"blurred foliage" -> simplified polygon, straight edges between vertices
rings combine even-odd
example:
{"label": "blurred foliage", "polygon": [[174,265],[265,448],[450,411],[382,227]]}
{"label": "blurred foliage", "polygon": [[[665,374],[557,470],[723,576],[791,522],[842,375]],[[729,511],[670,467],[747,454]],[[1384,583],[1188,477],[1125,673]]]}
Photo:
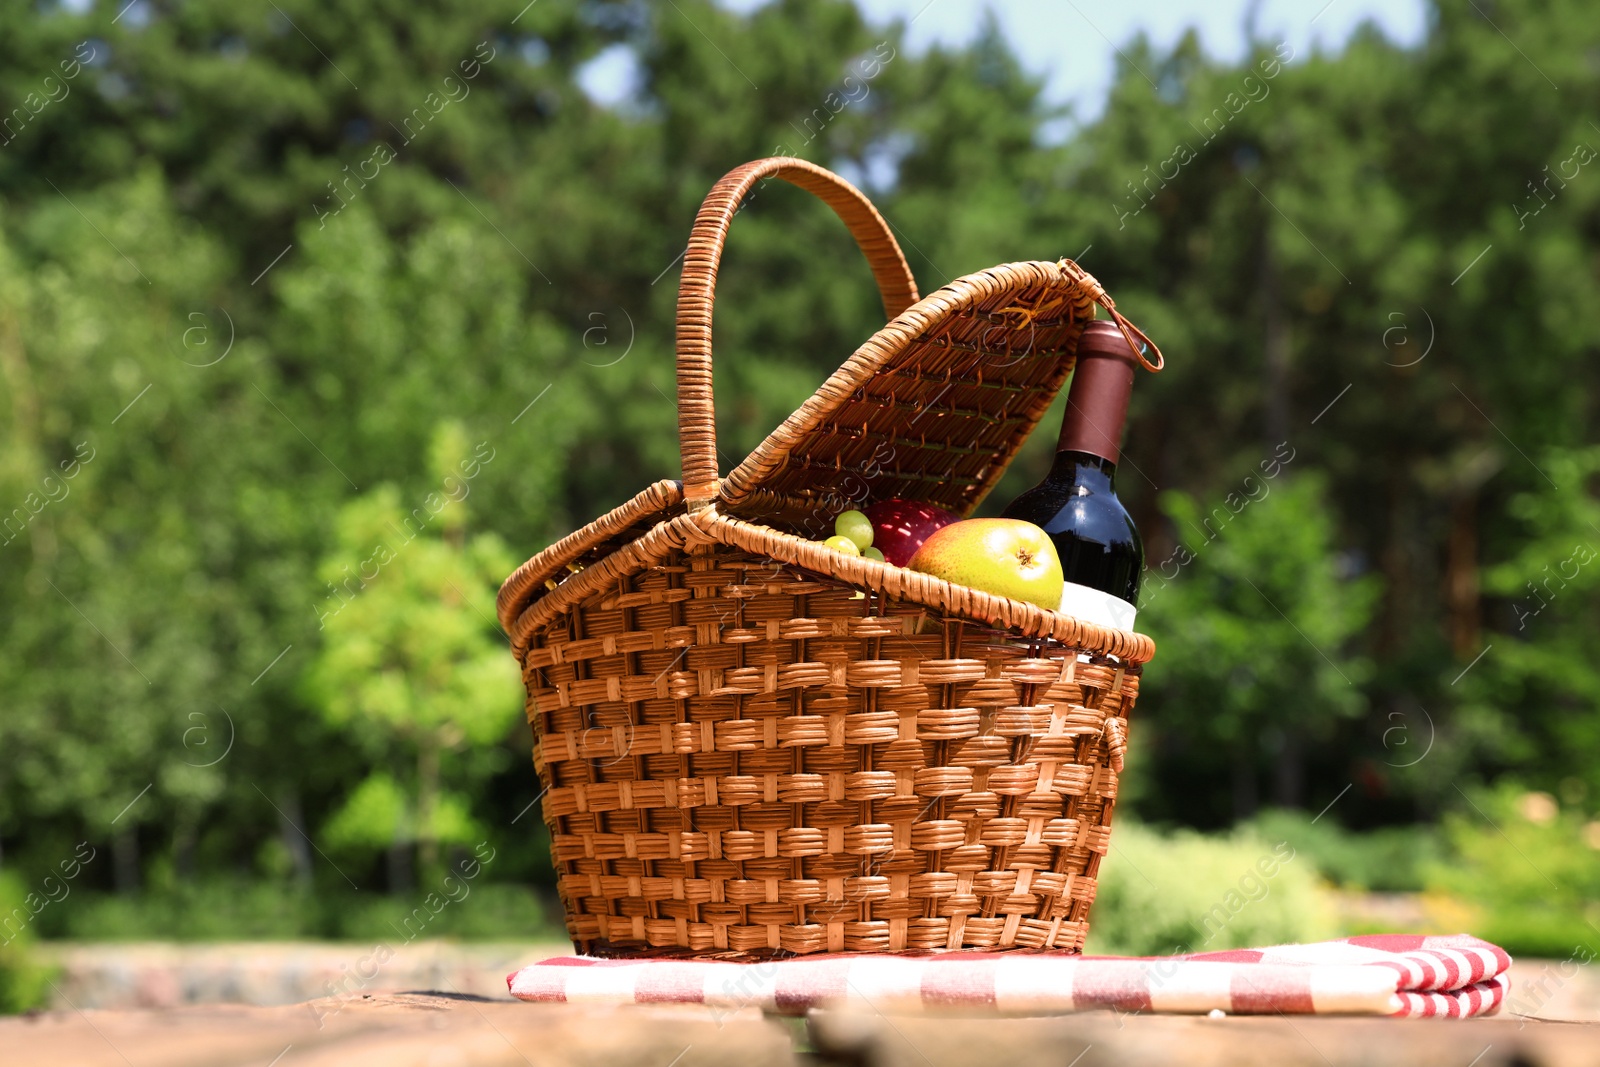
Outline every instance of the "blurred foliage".
{"label": "blurred foliage", "polygon": [[[58,935],[83,940],[151,940],[211,941],[322,938],[397,944],[417,937],[474,940],[561,940],[560,917],[551,917],[540,893],[528,886],[483,882],[441,907],[439,894],[430,909],[427,895],[414,892],[388,894],[293,890],[256,879],[213,878],[134,896],[103,893],[84,898],[66,916]],[[403,925],[420,908],[428,908],[429,922]]]}
{"label": "blurred foliage", "polygon": [[1453,895],[1477,907],[1476,933],[1516,953],[1555,958],[1592,958],[1600,948],[1600,822],[1580,807],[1566,806],[1549,793],[1528,790],[1507,779],[1491,789],[1473,788],[1464,794],[1464,810],[1446,816],[1442,830],[1453,852],[1448,862],[1430,863],[1426,874],[1431,888]]}
{"label": "blurred foliage", "polygon": [[248,877],[217,876],[165,885],[159,878],[141,894],[89,893],[64,912],[53,931],[57,936],[87,940],[258,940],[337,935],[337,918],[351,910],[350,901],[335,891],[313,891]]}
{"label": "blurred foliage", "polygon": [[354,788],[323,829],[333,848],[415,848],[425,874],[437,873],[440,844],[464,844],[481,839],[484,831],[471,814],[471,798],[505,762],[500,743],[521,717],[520,676],[494,621],[493,590],[514,564],[494,534],[466,537],[466,501],[472,482],[496,455],[483,441],[469,454],[460,427],[446,426],[435,436],[432,468],[439,487],[408,513],[400,506],[398,490],[386,485],[343,506],[338,517],[336,548],[319,569],[330,593],[318,612],[324,647],[305,678],[311,698],[331,725],[354,737],[374,767],[409,766],[404,787],[387,769],[374,770]]}
{"label": "blurred foliage", "polygon": [[1600,447],[1554,450],[1539,457],[1542,476],[1531,489],[1511,495],[1506,508],[1518,523],[1523,539],[1509,555],[1484,572],[1484,587],[1505,605],[1505,636],[1497,638],[1481,666],[1463,677],[1465,714],[1492,725],[1502,721],[1499,710],[1510,707],[1537,707],[1542,711],[1518,731],[1497,731],[1498,749],[1487,763],[1488,770],[1515,769],[1547,789],[1556,790],[1591,812],[1600,810],[1600,767],[1593,755],[1600,750],[1600,662],[1595,655],[1595,635],[1600,628],[1600,501],[1592,494],[1600,472]]}
{"label": "blurred foliage", "polygon": [[1093,954],[1161,955],[1320,940],[1334,934],[1330,904],[1322,893],[1314,866],[1290,845],[1242,828],[1226,838],[1179,831],[1165,834],[1132,820],[1118,819],[1109,855],[1103,860],[1086,951]]}
{"label": "blurred foliage", "polygon": [[[1460,783],[1506,776],[1559,796],[1574,821],[1600,810],[1594,568],[1600,175],[1600,25],[1580,0],[1429,5],[1426,40],[1402,49],[1368,27],[1335,52],[1254,40],[1237,63],[1208,58],[1192,34],[1168,49],[1128,42],[1105,113],[1089,122],[1048,104],[991,22],[970,44],[907,50],[904,24],[869,25],[849,0],[778,0],[741,15],[702,0],[594,3],[148,0],[135,6],[8,5],[0,16],[0,455],[0,857],[30,885],[86,839],[101,848],[74,900],[40,914],[40,932],[201,929],[207,899],[237,895],[263,931],[344,928],[298,903],[418,890],[437,854],[484,839],[501,853],[486,880],[549,888],[552,876],[513,665],[493,637],[491,590],[515,563],[677,468],[672,339],[677,266],[698,201],[729,167],[782,150],[831,166],[866,186],[898,233],[924,291],[1001,261],[1077,255],[1168,353],[1168,370],[1138,382],[1119,486],[1147,539],[1148,629],[1158,637],[1133,733],[1129,802],[1149,818],[1220,830],[1269,804],[1327,813],[1305,837],[1327,877],[1376,886],[1389,874],[1315,834],[1471,814]],[[838,222],[801,192],[776,182],[758,186],[732,229],[717,297],[719,445],[726,468],[760,440],[881,323],[869,271]],[[608,48],[637,61],[637,84],[615,107],[586,97],[578,75]],[[1031,440],[986,508],[994,510],[1045,473],[1053,433]],[[420,509],[432,519],[369,580],[375,546]]]}
{"label": "blurred foliage", "polygon": [[[1191,496],[1171,490],[1160,501],[1180,535],[1179,547],[1164,561],[1153,561],[1142,598],[1142,623],[1161,648],[1159,686],[1165,704],[1146,743],[1155,758],[1135,765],[1160,767],[1163,789],[1154,791],[1146,777],[1139,795],[1144,809],[1171,819],[1192,805],[1185,788],[1205,789],[1203,775],[1216,764],[1188,758],[1200,750],[1231,755],[1235,807],[1254,808],[1256,783],[1265,775],[1300,773],[1306,747],[1329,743],[1339,722],[1366,711],[1364,685],[1372,675],[1369,658],[1352,650],[1369,623],[1376,586],[1370,575],[1350,580],[1340,575],[1335,518],[1325,503],[1324,479],[1316,472],[1292,473],[1278,462],[1295,458],[1291,449],[1244,478],[1241,490],[1205,514]],[[1299,783],[1280,784],[1279,793],[1299,794]]]}
{"label": "blurred foliage", "polygon": [[1245,825],[1262,839],[1285,842],[1328,883],[1351,891],[1416,892],[1425,889],[1429,867],[1444,860],[1444,846],[1435,827],[1410,825],[1369,828],[1358,832],[1346,829],[1332,818],[1317,818],[1308,812],[1275,808],[1264,810]]}
{"label": "blurred foliage", "polygon": [[436,896],[430,904],[428,897],[414,898],[405,896],[369,899],[340,913],[338,937],[392,943],[417,937],[474,940],[564,940],[560,914],[548,915],[539,895],[527,887],[483,882],[455,899]]}
{"label": "blurred foliage", "polygon": [[37,935],[31,920],[50,903],[47,898],[27,892],[19,878],[9,873],[0,873],[0,1014],[19,1013],[43,1006],[49,999],[50,969],[30,951]]}

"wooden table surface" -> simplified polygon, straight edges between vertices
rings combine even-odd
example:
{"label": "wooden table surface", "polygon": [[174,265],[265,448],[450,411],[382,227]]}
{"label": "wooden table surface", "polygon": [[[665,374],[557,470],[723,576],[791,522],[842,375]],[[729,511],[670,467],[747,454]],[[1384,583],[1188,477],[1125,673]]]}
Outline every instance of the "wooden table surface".
{"label": "wooden table surface", "polygon": [[628,1067],[666,1067],[848,1064],[881,1067],[942,1067],[959,1064],[1141,1067],[1146,1064],[1251,1065],[1314,1064],[1328,1067],[1443,1064],[1458,1067],[1559,1067],[1600,1063],[1600,1024],[1497,1018],[1462,1022],[1283,1016],[1211,1018],[1093,1014],[1016,1018],[884,1014],[865,1010],[814,1011],[806,1020],[768,1017],[753,1009],[720,1017],[697,1005],[602,1007],[526,1004],[451,992],[381,992],[356,998],[271,1007],[208,1005],[139,1010],[59,1010],[0,1020],[0,1062],[10,1067],[234,1067],[376,1064],[423,1067],[619,1064]]}

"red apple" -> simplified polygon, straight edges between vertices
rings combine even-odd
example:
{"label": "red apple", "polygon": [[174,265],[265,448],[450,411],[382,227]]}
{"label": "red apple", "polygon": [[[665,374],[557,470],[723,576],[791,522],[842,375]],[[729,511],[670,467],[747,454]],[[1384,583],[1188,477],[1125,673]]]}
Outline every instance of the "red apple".
{"label": "red apple", "polygon": [[1023,601],[1053,611],[1060,609],[1064,573],[1053,543],[1041,528],[1026,521],[1004,518],[982,518],[960,521],[941,528],[928,538],[909,563],[909,568],[988,593]]}
{"label": "red apple", "polygon": [[898,566],[906,566],[921,546],[935,531],[958,521],[958,517],[945,509],[922,502],[893,498],[869,505],[863,510],[874,526],[873,545],[882,552],[886,562]]}

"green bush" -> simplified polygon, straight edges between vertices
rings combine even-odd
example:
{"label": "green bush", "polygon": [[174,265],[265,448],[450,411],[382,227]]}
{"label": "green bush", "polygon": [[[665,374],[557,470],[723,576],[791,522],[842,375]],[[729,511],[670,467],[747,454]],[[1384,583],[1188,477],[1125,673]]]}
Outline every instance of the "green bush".
{"label": "green bush", "polygon": [[1342,888],[1386,892],[1411,892],[1424,890],[1426,867],[1441,861],[1444,854],[1438,832],[1431,827],[1417,826],[1387,827],[1350,832],[1332,819],[1315,819],[1305,811],[1269,809],[1256,816],[1248,825],[1265,840],[1286,842],[1324,879]]}
{"label": "green bush", "polygon": [[1154,955],[1181,952],[1197,952],[1317,940],[1333,935],[1328,906],[1319,888],[1315,866],[1285,841],[1274,841],[1245,829],[1226,837],[1209,837],[1185,830],[1167,835],[1139,824],[1119,819],[1112,834],[1110,854],[1102,862],[1097,899],[1092,910],[1088,951],[1098,954]]}
{"label": "green bush", "polygon": [[289,884],[217,879],[131,895],[87,894],[76,904],[62,933],[72,939],[206,941],[320,938],[388,941],[441,938],[473,940],[524,939],[565,939],[558,920],[553,925],[538,892],[525,886],[503,883],[465,883],[457,881],[408,896],[303,890]]}
{"label": "green bush", "polygon": [[1567,959],[1578,949],[1600,949],[1600,944],[1600,822],[1575,809],[1562,807],[1555,798],[1543,792],[1529,792],[1516,782],[1504,781],[1492,789],[1471,792],[1463,809],[1446,817],[1442,828],[1453,853],[1448,861],[1429,864],[1426,871],[1429,888],[1455,896],[1478,908],[1475,932],[1514,953]]}
{"label": "green bush", "polygon": [[40,1007],[47,1001],[50,976],[49,969],[37,961],[31,950],[34,934],[31,922],[33,912],[29,905],[29,896],[14,875],[0,873],[0,1014],[14,1014]]}
{"label": "green bush", "polygon": [[550,922],[538,893],[524,886],[491,883],[468,886],[463,896],[459,883],[453,883],[454,899],[448,890],[407,900],[395,897],[377,898],[351,907],[341,916],[339,936],[347,939],[380,941],[390,943],[436,938],[488,941],[503,940],[566,940],[565,930]]}
{"label": "green bush", "polygon": [[284,884],[237,878],[219,878],[196,883],[181,883],[132,895],[99,893],[86,895],[76,902],[64,931],[67,937],[85,940],[164,940],[187,941],[287,939],[322,935],[324,906],[310,891]]}

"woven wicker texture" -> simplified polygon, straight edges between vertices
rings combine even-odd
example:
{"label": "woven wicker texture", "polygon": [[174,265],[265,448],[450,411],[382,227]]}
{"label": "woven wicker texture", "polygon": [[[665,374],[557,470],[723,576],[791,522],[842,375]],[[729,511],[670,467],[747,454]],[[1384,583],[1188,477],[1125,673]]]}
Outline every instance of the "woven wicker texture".
{"label": "woven wicker texture", "polygon": [[[731,172],[701,209],[680,294],[679,361],[685,488],[665,481],[529,560],[502,587],[498,610],[523,667],[538,768],[569,932],[579,951],[601,954],[712,954],[738,958],[830,951],[1081,948],[1109,827],[1140,668],[1155,652],[1148,639],[827,548],[805,537],[849,504],[900,495],[968,512],[991,486],[1070,372],[1074,342],[1098,302],[1136,339],[1095,281],[1072,263],[1011,263],[960,279],[920,302],[888,229],[859,193],[819,167],[772,159]],[[868,253],[892,319],[726,480],[717,480],[709,369],[710,303],[726,224],[754,181],[768,174],[796,181],[834,205]]]}

